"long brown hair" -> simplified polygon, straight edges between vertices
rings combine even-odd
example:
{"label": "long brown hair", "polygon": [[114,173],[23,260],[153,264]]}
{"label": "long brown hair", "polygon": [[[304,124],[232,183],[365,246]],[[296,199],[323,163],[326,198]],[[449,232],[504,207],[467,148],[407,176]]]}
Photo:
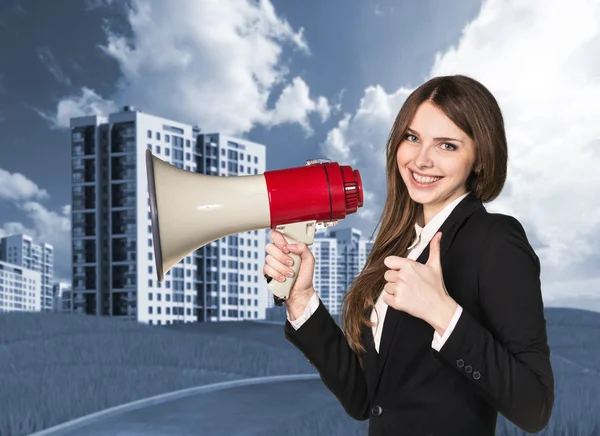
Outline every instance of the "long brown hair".
{"label": "long brown hair", "polygon": [[370,313],[385,284],[384,274],[387,268],[383,262],[386,257],[392,255],[405,255],[414,238],[414,225],[422,210],[422,206],[411,199],[397,167],[397,150],[418,107],[425,101],[429,101],[442,111],[445,115],[474,141],[476,157],[474,167],[467,181],[467,189],[483,202],[489,202],[496,198],[502,190],[506,179],[507,165],[507,144],[502,113],[493,95],[478,81],[462,75],[434,77],[413,91],[402,106],[392,127],[386,146],[386,164],[387,196],[380,219],[376,227],[381,226],[362,271],[354,280],[343,299],[341,309],[343,329],[350,346],[357,355],[362,367],[366,346],[362,341],[361,333],[364,325],[371,327]]}

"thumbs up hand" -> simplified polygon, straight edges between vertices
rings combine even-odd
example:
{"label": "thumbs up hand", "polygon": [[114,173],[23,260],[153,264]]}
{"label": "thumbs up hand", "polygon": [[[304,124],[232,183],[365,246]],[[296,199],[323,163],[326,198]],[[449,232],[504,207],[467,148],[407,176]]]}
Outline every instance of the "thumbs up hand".
{"label": "thumbs up hand", "polygon": [[429,324],[442,336],[450,322],[457,308],[457,302],[449,296],[444,283],[440,258],[440,242],[442,234],[439,232],[431,239],[429,259],[425,265],[413,260],[396,256],[389,256],[385,258],[384,263],[388,268],[384,276],[387,282],[384,289],[383,301],[394,309],[403,311],[423,320]]}

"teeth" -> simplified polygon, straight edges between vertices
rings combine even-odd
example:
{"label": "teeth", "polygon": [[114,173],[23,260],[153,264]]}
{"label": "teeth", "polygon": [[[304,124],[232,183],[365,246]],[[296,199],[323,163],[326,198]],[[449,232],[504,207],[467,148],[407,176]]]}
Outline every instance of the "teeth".
{"label": "teeth", "polygon": [[432,183],[440,179],[440,177],[423,177],[413,172],[411,172],[415,180],[420,183]]}

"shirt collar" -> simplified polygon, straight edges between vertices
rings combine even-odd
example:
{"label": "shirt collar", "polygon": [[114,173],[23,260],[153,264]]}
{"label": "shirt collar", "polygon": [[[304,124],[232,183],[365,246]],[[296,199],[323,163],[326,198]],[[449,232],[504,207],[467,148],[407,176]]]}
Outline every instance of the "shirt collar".
{"label": "shirt collar", "polygon": [[421,242],[429,243],[435,234],[454,209],[470,192],[467,192],[447,205],[431,219],[429,223],[423,227],[416,223],[414,225],[416,236],[414,241],[408,249],[409,250],[415,247]]}

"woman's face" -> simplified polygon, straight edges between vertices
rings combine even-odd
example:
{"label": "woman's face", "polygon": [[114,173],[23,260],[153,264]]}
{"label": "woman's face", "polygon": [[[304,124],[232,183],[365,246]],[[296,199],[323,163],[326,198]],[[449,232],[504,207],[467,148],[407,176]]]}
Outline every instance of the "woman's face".
{"label": "woman's face", "polygon": [[397,152],[397,161],[400,174],[409,191],[410,196],[415,202],[423,204],[425,224],[445,206],[466,192],[466,182],[471,172],[475,158],[475,146],[472,140],[461,130],[444,114],[432,104],[426,100],[418,109],[413,119],[409,125],[409,129],[399,145]]}

